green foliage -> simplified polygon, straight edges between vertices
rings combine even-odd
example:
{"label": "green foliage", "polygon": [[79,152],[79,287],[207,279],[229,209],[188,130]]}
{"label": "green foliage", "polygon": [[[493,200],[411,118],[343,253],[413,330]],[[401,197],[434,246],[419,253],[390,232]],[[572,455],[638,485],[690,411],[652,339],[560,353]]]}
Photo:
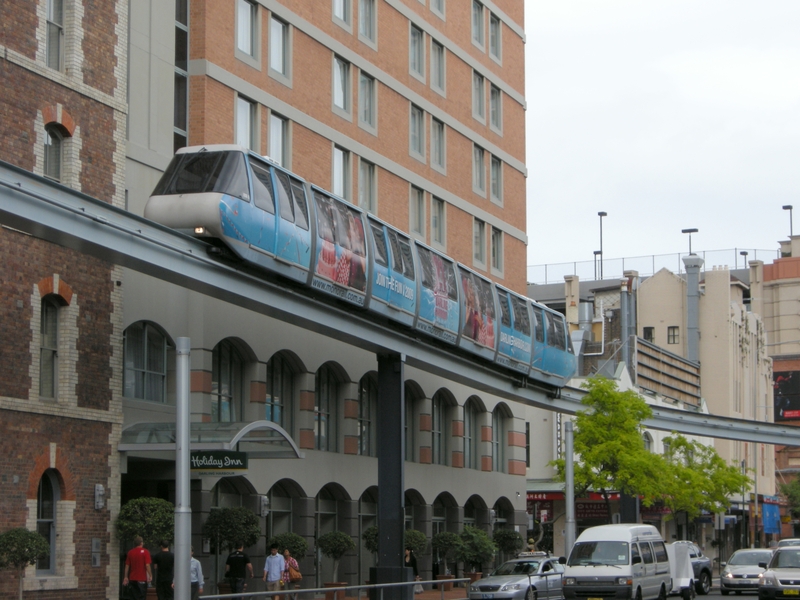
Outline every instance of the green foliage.
{"label": "green foliage", "polygon": [[495,531],[493,535],[493,541],[501,552],[505,554],[514,554],[523,548],[524,540],[521,534],[517,530],[503,528]]}
{"label": "green foliage", "polygon": [[[463,543],[461,538],[457,533],[446,531],[441,531],[434,535],[431,540],[431,545],[433,550],[437,555],[445,567],[449,558],[453,558],[458,552]],[[444,569],[440,572],[444,575]]]}
{"label": "green foliage", "polygon": [[232,551],[237,542],[243,543],[244,547],[253,546],[258,540],[261,534],[260,519],[249,509],[245,507],[233,507],[231,508],[221,508],[212,510],[202,527],[202,536],[210,540],[211,550],[214,554],[225,549]]}
{"label": "green foliage", "polygon": [[[664,496],[664,474],[668,468],[662,456],[648,452],[644,447],[642,421],[652,416],[652,410],[633,390],[619,391],[614,381],[598,376],[586,381],[583,386],[588,392],[581,401],[587,409],[580,411],[575,416],[574,454],[581,457],[574,467],[575,496],[580,498],[590,490],[601,491],[606,497],[611,490],[641,497],[644,506],[649,506]],[[565,474],[565,460],[561,458],[549,463],[557,468],[557,477],[563,482]]]}
{"label": "green foliage", "polygon": [[427,547],[428,539],[424,533],[420,531],[412,529],[406,529],[404,532],[404,547],[410,547],[413,553],[417,555],[422,555],[425,551]]}
{"label": "green foliage", "polygon": [[269,547],[276,543],[281,554],[287,547],[292,556],[297,559],[301,559],[306,555],[308,547],[308,542],[304,537],[292,532],[287,532],[271,537],[267,545]]}
{"label": "green foliage", "polygon": [[49,556],[50,548],[48,541],[41,534],[22,528],[15,528],[0,534],[0,568],[14,568],[18,570],[23,570],[30,564]]}
{"label": "green foliage", "polygon": [[317,544],[321,552],[326,556],[333,559],[334,563],[333,570],[333,577],[335,581],[338,580],[338,571],[339,561],[345,553],[355,550],[356,544],[350,536],[343,532],[339,531],[332,531],[320,536],[317,540]]}
{"label": "green foliage", "polygon": [[800,479],[793,479],[787,483],[783,483],[779,484],[779,492],[786,498],[791,515],[796,518],[800,515]]}
{"label": "green foliage", "polygon": [[174,536],[174,504],[162,499],[151,497],[141,497],[129,501],[121,508],[117,521],[117,530],[119,537],[123,544],[132,545],[133,539],[137,534],[143,538],[145,547],[156,548],[163,539],[172,540]]}
{"label": "green foliage", "polygon": [[363,542],[366,549],[370,552],[374,554],[378,553],[378,546],[379,534],[377,525],[373,525],[368,528],[363,532],[362,537]]}
{"label": "green foliage", "polygon": [[462,542],[456,553],[457,558],[465,563],[465,567],[469,568],[473,571],[481,570],[483,563],[489,563],[493,558],[497,548],[493,541],[484,530],[474,526],[466,525],[460,535]]}
{"label": "green foliage", "polygon": [[684,511],[690,519],[696,517],[704,510],[715,513],[725,511],[729,504],[729,498],[751,484],[751,479],[744,474],[738,466],[728,465],[717,453],[715,449],[695,441],[690,441],[682,435],[675,433],[664,439],[665,459],[668,469],[664,478],[666,489],[662,502],[674,513]]}

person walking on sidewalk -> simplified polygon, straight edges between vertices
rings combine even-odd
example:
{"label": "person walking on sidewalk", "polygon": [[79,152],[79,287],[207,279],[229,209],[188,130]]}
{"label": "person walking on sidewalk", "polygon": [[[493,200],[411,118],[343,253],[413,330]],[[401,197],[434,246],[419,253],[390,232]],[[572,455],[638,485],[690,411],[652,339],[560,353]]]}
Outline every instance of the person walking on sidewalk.
{"label": "person walking on sidewalk", "polygon": [[169,540],[162,540],[161,545],[161,550],[152,557],[152,563],[154,571],[155,587],[158,600],[173,600],[174,596],[174,591],[172,587],[174,567],[174,553],[169,550]]}
{"label": "person walking on sidewalk", "polygon": [[254,576],[252,564],[248,555],[243,552],[243,542],[236,542],[235,549],[228,557],[226,561],[225,573],[230,583],[232,593],[241,593],[245,591],[247,574],[251,579]]}
{"label": "person walking on sidewalk", "polygon": [[[283,572],[285,568],[285,561],[284,556],[278,553],[278,548],[277,544],[272,544],[270,548],[270,554],[266,558],[262,580],[266,582],[267,591],[280,591],[280,587],[282,582]],[[280,600],[280,595],[275,595],[273,600]]]}

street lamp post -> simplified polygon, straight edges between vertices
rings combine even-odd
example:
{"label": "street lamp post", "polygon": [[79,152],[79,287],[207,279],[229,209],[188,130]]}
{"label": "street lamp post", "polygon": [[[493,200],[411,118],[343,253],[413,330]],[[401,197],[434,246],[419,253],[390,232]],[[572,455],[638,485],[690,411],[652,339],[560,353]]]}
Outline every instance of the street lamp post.
{"label": "street lamp post", "polygon": [[681,229],[682,233],[690,235],[689,236],[689,254],[692,255],[691,236],[692,233],[697,233],[699,229],[695,228],[691,228],[687,229]]}
{"label": "street lamp post", "polygon": [[603,280],[603,234],[602,236],[603,227],[602,229],[603,217],[607,217],[607,212],[603,211],[599,211],[598,215],[600,219],[600,252],[599,250],[600,258],[600,279]]}
{"label": "street lamp post", "polygon": [[596,250],[592,253],[594,254],[594,279],[597,280],[598,269],[597,268],[598,262],[598,258],[601,254],[601,250]]}
{"label": "street lamp post", "polygon": [[743,250],[744,251],[740,251],[739,255],[743,256],[744,263],[743,268],[747,268],[747,257],[749,253],[748,252]]}
{"label": "street lamp post", "polygon": [[790,215],[790,239],[793,235],[792,212],[793,206],[791,205],[784,205],[782,206],[783,210],[788,210]]}

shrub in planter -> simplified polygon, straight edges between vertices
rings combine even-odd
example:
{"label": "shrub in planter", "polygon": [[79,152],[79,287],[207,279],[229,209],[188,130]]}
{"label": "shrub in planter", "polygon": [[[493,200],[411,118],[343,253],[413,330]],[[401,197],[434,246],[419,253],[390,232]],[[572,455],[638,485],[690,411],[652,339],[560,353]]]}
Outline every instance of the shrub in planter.
{"label": "shrub in planter", "polygon": [[500,552],[509,555],[514,555],[522,549],[524,544],[524,539],[520,533],[511,529],[497,529],[493,535],[493,540]]}
{"label": "shrub in planter", "polygon": [[269,539],[267,546],[270,547],[274,544],[276,544],[280,553],[288,548],[291,554],[296,560],[300,560],[306,555],[308,547],[308,543],[306,539],[295,533],[291,532],[287,532],[275,536]]}
{"label": "shrub in planter", "polygon": [[139,535],[143,538],[145,547],[152,549],[157,548],[161,540],[171,541],[174,536],[174,505],[167,500],[151,497],[142,497],[128,501],[122,507],[117,519],[117,531],[123,547],[132,546],[134,536]]}
{"label": "shrub in planter", "polygon": [[420,556],[424,553],[427,548],[428,540],[427,536],[423,532],[412,529],[406,529],[404,532],[404,548],[409,546],[415,555]]}
{"label": "shrub in planter", "polygon": [[226,550],[231,552],[237,542],[242,542],[245,548],[254,545],[261,535],[260,520],[251,510],[245,507],[233,507],[216,509],[212,510],[202,527],[202,535],[210,541],[211,552],[216,553]]}
{"label": "shrub in planter", "polygon": [[321,552],[326,556],[333,559],[333,577],[334,581],[338,581],[338,572],[339,562],[342,556],[348,552],[355,550],[356,545],[352,538],[346,533],[339,531],[332,531],[320,536],[317,540],[317,544]]}
{"label": "shrub in planter", "polygon": [[447,571],[447,567],[448,559],[453,559],[463,542],[460,536],[453,532],[443,531],[434,535],[431,540],[431,546],[436,556],[441,563],[440,575],[445,575]]}
{"label": "shrub in planter", "polygon": [[379,531],[377,525],[373,525],[365,530],[362,535],[362,540],[366,549],[373,554],[377,554],[378,550]]}
{"label": "shrub in planter", "polygon": [[477,527],[466,525],[460,535],[462,543],[456,554],[458,560],[463,561],[465,565],[465,569],[469,569],[472,573],[481,571],[483,563],[488,563],[492,560],[497,549],[494,543],[485,531]]}
{"label": "shrub in planter", "polygon": [[50,547],[48,541],[38,533],[22,528],[15,528],[0,534],[0,568],[12,568],[16,570],[19,583],[19,600],[23,599],[23,585],[24,571],[29,564],[33,564],[50,555]]}

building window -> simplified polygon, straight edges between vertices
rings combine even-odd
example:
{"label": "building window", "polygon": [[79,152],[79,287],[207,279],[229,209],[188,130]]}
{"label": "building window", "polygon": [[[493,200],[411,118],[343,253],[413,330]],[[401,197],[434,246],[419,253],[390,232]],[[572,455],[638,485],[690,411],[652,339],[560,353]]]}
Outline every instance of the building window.
{"label": "building window", "polygon": [[490,177],[491,200],[501,205],[503,201],[503,192],[502,161],[498,158],[494,156],[491,156]]}
{"label": "building window", "polygon": [[485,264],[486,260],[486,256],[485,252],[486,248],[485,242],[486,238],[486,225],[482,220],[474,219],[473,222],[473,257],[475,261],[481,264]]}
{"label": "building window", "polygon": [[125,397],[162,403],[166,402],[167,356],[167,338],[161,331],[152,325],[144,322],[140,322],[130,325],[124,332],[123,347],[124,355],[123,360],[125,365],[123,388]]}
{"label": "building window", "polygon": [[485,78],[477,72],[473,70],[473,100],[472,104],[473,108],[473,117],[481,121],[485,121]]}
{"label": "building window", "polygon": [[481,439],[479,418],[480,412],[474,399],[469,399],[464,408],[464,467],[471,469],[480,469],[480,453],[479,451]]}
{"label": "building window", "polygon": [[414,461],[415,453],[415,441],[416,423],[414,418],[415,412],[415,407],[419,399],[415,393],[407,386],[405,386],[405,433],[405,461]]}
{"label": "building window", "polygon": [[333,72],[333,97],[334,107],[345,113],[349,113],[350,109],[350,64],[338,56],[334,57]]}
{"label": "building window", "polygon": [[503,272],[503,235],[502,231],[492,226],[491,239],[491,263],[492,269],[498,272]]}
{"label": "building window", "polygon": [[474,144],[473,149],[473,191],[481,195],[485,196],[486,191],[485,178],[485,160],[484,149]]}
{"label": "building window", "polygon": [[365,375],[361,380],[359,387],[358,432],[358,454],[366,456],[375,456],[374,439],[374,424],[373,420],[377,409],[377,397],[378,393],[377,386],[374,376],[370,375]]}
{"label": "building window", "polygon": [[445,247],[445,222],[445,203],[442,199],[434,197],[432,199],[431,222],[432,241],[441,247]]}
{"label": "building window", "polygon": [[410,148],[409,149],[411,154],[416,157],[424,160],[425,150],[424,115],[423,110],[415,105],[411,105],[410,114],[409,141]]}
{"label": "building window", "polygon": [[323,365],[316,374],[316,388],[314,412],[314,427],[315,449],[324,451],[337,452],[338,393],[339,382],[331,368]]}
{"label": "building window", "polygon": [[376,7],[375,0],[360,0],[359,9],[359,35],[361,39],[373,43],[376,41]]}
{"label": "building window", "polygon": [[505,472],[505,418],[501,411],[501,407],[497,407],[492,414],[492,470],[496,472]]}
{"label": "building window", "polygon": [[351,0],[333,0],[333,15],[334,21],[345,27],[346,29],[350,30],[351,22]]}
{"label": "building window", "polygon": [[41,299],[40,362],[39,391],[40,398],[55,398],[58,391],[58,349],[59,305],[54,295],[48,295]]}
{"label": "building window", "polygon": [[359,206],[372,214],[376,214],[376,176],[375,165],[361,158],[359,168]]}
{"label": "building window", "polygon": [[446,169],[446,151],[445,126],[443,122],[433,118],[431,120],[431,164],[437,171],[444,172]]}
{"label": "building window", "polygon": [[272,357],[267,364],[266,387],[265,420],[273,422],[284,428],[287,432],[292,433],[292,404],[294,396],[294,372],[290,364],[281,354]]}
{"label": "building window", "polygon": [[47,0],[46,13],[46,23],[47,27],[46,40],[46,63],[48,67],[59,71],[63,70],[64,41],[64,19],[63,0]]}
{"label": "building window", "polygon": [[490,126],[498,132],[502,132],[502,95],[500,89],[492,84],[490,87]]}
{"label": "building window", "polygon": [[61,181],[62,171],[64,142],[62,135],[57,126],[51,125],[45,127],[44,152],[44,176],[55,181]]}
{"label": "building window", "polygon": [[419,78],[424,78],[424,39],[423,30],[411,24],[410,29],[409,52],[409,67],[411,74]]}
{"label": "building window", "polygon": [[445,17],[445,0],[430,0],[430,6],[431,10],[440,17],[443,18]]}
{"label": "building window", "polygon": [[350,184],[350,164],[349,166],[350,153],[336,145],[333,152],[333,173],[332,190],[334,194],[346,199],[349,197]]}
{"label": "building window", "polygon": [[643,437],[644,448],[646,452],[652,452],[653,441],[652,437],[649,432],[644,432]]}
{"label": "building window", "polygon": [[374,130],[376,126],[376,92],[375,79],[364,72],[361,72],[359,82],[359,124],[370,130]]}
{"label": "building window", "polygon": [[431,422],[431,442],[432,464],[447,465],[447,451],[448,447],[447,440],[447,404],[441,393],[436,392],[431,402],[432,407]]}
{"label": "building window", "polygon": [[242,419],[243,372],[244,363],[238,351],[229,341],[223,340],[214,349],[212,353],[212,382],[211,405],[211,422],[236,422]]}
{"label": "building window", "polygon": [[472,7],[472,42],[482,48],[484,47],[484,8],[482,4],[476,0],[473,0]]}
{"label": "building window", "polygon": [[425,231],[425,198],[423,190],[411,185],[410,200],[410,226],[411,232],[420,236],[424,239]]}
{"label": "building window", "polygon": [[255,57],[256,53],[255,47],[256,35],[257,11],[257,6],[248,0],[237,0],[237,46],[238,50],[249,56]]}
{"label": "building window", "polygon": [[188,145],[188,68],[189,46],[188,19],[188,0],[176,1],[175,32],[174,102],[173,145],[173,152]]}
{"label": "building window", "polygon": [[489,29],[489,53],[491,57],[499,62],[502,57],[502,39],[501,35],[502,29],[501,22],[498,16],[491,14],[490,16]]}
{"label": "building window", "polygon": [[679,344],[679,326],[668,326],[668,344]]}
{"label": "building window", "polygon": [[256,104],[243,97],[238,96],[236,107],[236,144],[252,150],[257,151],[256,144]]}
{"label": "building window", "polygon": [[446,90],[445,52],[444,46],[435,40],[431,40],[431,87],[443,95]]}
{"label": "building window", "polygon": [[287,79],[290,75],[290,58],[289,25],[277,18],[273,15],[270,19],[270,38],[269,42],[270,54],[270,69],[273,75],[278,75]]}
{"label": "building window", "polygon": [[275,113],[271,113],[269,123],[269,156],[280,165],[289,168],[288,138],[288,120]]}
{"label": "building window", "polygon": [[60,487],[58,479],[50,468],[43,473],[40,480],[37,493],[37,531],[48,543],[50,550],[49,554],[36,562],[37,575],[54,574],[56,569],[55,559],[57,552],[56,522],[57,516],[57,504],[60,499]]}
{"label": "building window", "polygon": [[655,327],[643,327],[643,336],[646,342],[655,343]]}

